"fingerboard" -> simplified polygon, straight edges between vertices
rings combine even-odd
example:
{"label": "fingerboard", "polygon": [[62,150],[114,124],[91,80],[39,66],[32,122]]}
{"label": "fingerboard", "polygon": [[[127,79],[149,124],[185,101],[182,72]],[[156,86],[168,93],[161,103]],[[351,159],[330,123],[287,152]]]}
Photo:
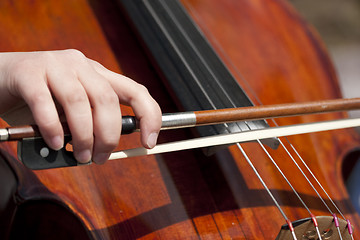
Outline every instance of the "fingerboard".
{"label": "fingerboard", "polygon": [[[175,97],[175,101],[180,104],[183,111],[190,111],[240,107],[253,106],[253,104],[246,94],[199,29],[179,1],[154,0],[150,1],[138,0],[118,0],[120,6],[124,9],[136,31],[139,37],[143,42],[146,49],[160,74]],[[242,122],[209,126],[197,127],[200,136],[207,136],[224,133],[244,131],[251,129],[259,129],[268,127],[267,122],[262,121]],[[274,145],[274,141],[270,146]]]}

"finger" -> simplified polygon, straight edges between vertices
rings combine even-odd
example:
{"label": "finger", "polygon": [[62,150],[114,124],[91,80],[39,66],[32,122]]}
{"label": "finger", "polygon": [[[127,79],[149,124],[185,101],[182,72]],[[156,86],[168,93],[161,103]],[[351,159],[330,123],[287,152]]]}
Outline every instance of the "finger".
{"label": "finger", "polygon": [[15,80],[17,83],[17,90],[20,97],[21,95],[29,107],[32,113],[35,122],[38,126],[42,136],[49,147],[55,150],[58,150],[62,148],[64,143],[63,131],[58,115],[57,111],[50,92],[48,87],[44,78],[35,74],[33,75],[26,75],[26,81],[20,79]]}
{"label": "finger", "polygon": [[83,163],[89,162],[91,158],[93,146],[93,127],[91,107],[85,89],[79,81],[77,75],[71,71],[67,71],[68,67],[58,62],[57,63],[54,68],[48,68],[48,72],[47,74],[50,88],[57,100],[63,108],[70,131],[72,136],[73,150],[75,158],[80,162]]}
{"label": "finger", "polygon": [[119,99],[112,87],[106,79],[91,67],[85,71],[81,71],[79,74],[79,78],[87,92],[91,104],[93,108],[94,139],[93,158],[92,158],[95,163],[102,164],[108,159],[112,151],[115,149],[119,142],[121,133],[121,113]]}
{"label": "finger", "polygon": [[161,110],[159,106],[156,101],[152,98],[148,91],[145,87],[126,77],[108,70],[100,64],[92,60],[92,63],[97,71],[106,77],[119,97],[121,103],[126,104],[131,106],[137,118],[140,122],[141,137],[141,141],[144,147],[153,148],[156,144],[157,139],[158,135],[161,125]]}
{"label": "finger", "polygon": [[156,102],[151,96],[148,91],[143,85],[135,84],[129,84],[128,92],[122,91],[121,87],[119,90],[119,94],[125,95],[128,94],[128,104],[132,107],[135,114],[137,118],[140,122],[141,140],[144,147],[149,148],[153,148],[156,144],[161,125],[161,111],[159,106]]}

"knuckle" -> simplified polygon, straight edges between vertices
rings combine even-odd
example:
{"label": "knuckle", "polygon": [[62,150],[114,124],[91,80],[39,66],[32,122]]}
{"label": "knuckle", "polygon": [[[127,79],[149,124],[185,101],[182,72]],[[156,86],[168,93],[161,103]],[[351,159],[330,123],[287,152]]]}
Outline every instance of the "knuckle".
{"label": "knuckle", "polygon": [[80,51],[76,49],[66,49],[68,50],[64,50],[64,53],[68,56],[73,58],[77,58],[82,59],[86,58],[84,54]]}
{"label": "knuckle", "polygon": [[137,83],[137,91],[138,91],[142,94],[149,94],[149,91],[148,90],[144,85]]}
{"label": "knuckle", "polygon": [[75,64],[87,64],[86,57],[81,51],[74,49],[69,49],[71,50],[67,50],[67,57],[69,58],[69,62],[71,62]]}
{"label": "knuckle", "polygon": [[69,64],[73,64],[75,66],[80,64],[81,65],[86,64],[86,58],[84,54],[78,50],[74,49],[67,49],[69,50],[64,50],[65,56],[65,58],[68,63]]}
{"label": "knuckle", "polygon": [[100,63],[94,60],[90,59],[88,59],[89,63],[97,69],[100,70],[102,70],[106,68]]}
{"label": "knuckle", "polygon": [[49,94],[47,92],[41,91],[29,91],[29,95],[28,99],[29,99],[31,105],[43,106],[44,105],[48,102],[49,98]]}
{"label": "knuckle", "polygon": [[86,59],[85,55],[80,51],[75,49],[65,49],[67,50],[55,51],[47,51],[39,52],[39,58],[43,60],[45,62],[50,62],[54,63],[59,62],[63,62],[72,63],[81,61]]}
{"label": "knuckle", "polygon": [[40,62],[45,65],[47,65],[56,64],[56,63],[58,60],[58,55],[56,51],[42,51],[37,53],[35,61],[32,62]]}
{"label": "knuckle", "polygon": [[131,105],[135,102],[143,101],[150,96],[148,89],[143,85],[138,83],[134,83],[136,84],[133,91],[134,91],[134,94],[131,95],[129,101]]}
{"label": "knuckle", "polygon": [[38,52],[38,55],[39,59],[47,60],[55,58],[56,55],[54,51],[40,51],[42,52]]}
{"label": "knuckle", "polygon": [[115,104],[119,105],[119,101],[118,96],[113,92],[109,92],[109,91],[107,92],[103,92],[103,94],[98,94],[100,95],[96,96],[96,102],[101,105],[115,105]]}
{"label": "knuckle", "polygon": [[56,54],[56,52],[52,52],[49,54],[54,54],[53,58],[58,62],[63,62],[63,63],[75,66],[81,64],[79,65],[85,64],[87,63],[87,59],[85,55],[80,51],[75,49],[66,49],[68,50],[63,50],[62,49],[61,54]]}
{"label": "knuckle", "polygon": [[88,102],[88,98],[86,94],[82,91],[84,90],[80,88],[74,88],[70,90],[69,90],[65,96],[64,99],[65,103],[69,105],[69,106],[72,105],[80,103],[84,103]]}

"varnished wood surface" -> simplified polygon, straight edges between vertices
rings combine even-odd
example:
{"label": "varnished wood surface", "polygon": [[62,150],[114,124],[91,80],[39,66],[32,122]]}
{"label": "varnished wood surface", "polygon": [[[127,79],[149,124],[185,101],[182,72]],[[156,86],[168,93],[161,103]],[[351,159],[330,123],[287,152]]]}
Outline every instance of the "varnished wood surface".
{"label": "varnished wood surface", "polygon": [[324,113],[340,111],[341,112],[358,109],[360,105],[360,99],[335,99],[331,100],[326,100],[322,101],[294,103],[270,105],[260,105],[252,107],[234,108],[200,111],[195,111],[196,119],[196,124],[213,124],[227,122],[231,122],[249,120],[267,119],[300,115],[304,115],[318,113]]}
{"label": "varnished wood surface", "polygon": [[[60,202],[82,222],[93,238],[110,239],[274,239],[285,222],[235,145],[223,150],[208,158],[199,150],[159,155],[155,157],[141,157],[110,162],[100,166],[95,165],[82,167],[31,172],[15,162],[11,163],[17,172],[20,184],[17,195],[18,204],[37,199],[50,199]],[[336,77],[329,59],[317,37],[287,3],[282,1],[248,1],[214,0],[184,1],[184,4],[253,101],[271,104],[341,98]],[[112,70],[122,73],[145,85],[160,104],[164,112],[175,112],[176,108],[162,83],[152,67],[134,34],[115,3],[111,1],[16,1],[6,0],[0,2],[0,51],[24,51],[75,48],[84,52],[88,57],[99,61]],[[351,129],[293,137],[289,138],[329,193],[347,216],[351,218],[358,238],[360,220],[349,203],[347,193],[342,180],[341,168],[342,160],[349,151],[359,147],[359,138]],[[292,220],[309,217],[256,142],[242,145],[288,216]],[[315,215],[329,215],[319,199],[295,169],[283,150],[269,150]],[[346,117],[338,113],[318,116],[296,117],[278,121],[279,125]],[[160,142],[192,137],[190,132],[178,130],[160,135]],[[139,145],[137,135],[122,138],[119,148],[129,148]],[[2,144],[2,149],[10,150],[15,157],[16,145]],[[123,114],[130,114],[131,110],[124,107]]]}

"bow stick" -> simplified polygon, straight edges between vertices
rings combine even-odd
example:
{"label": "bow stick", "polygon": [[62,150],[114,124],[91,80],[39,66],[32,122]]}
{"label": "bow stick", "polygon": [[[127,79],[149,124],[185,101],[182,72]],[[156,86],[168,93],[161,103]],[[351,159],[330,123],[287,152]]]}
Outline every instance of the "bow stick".
{"label": "bow stick", "polygon": [[[321,113],[339,111],[344,111],[360,109],[360,98],[352,98],[350,99],[343,99],[327,100],[312,102],[269,105],[257,106],[249,107],[231,108],[215,110],[209,110],[188,112],[163,114],[162,119],[162,125],[161,130],[181,128],[224,123],[242,121],[246,121],[273,118],[294,116],[299,115]],[[27,126],[11,127],[0,129],[0,141],[5,141],[20,140],[24,138],[40,137],[40,133],[36,126],[30,125]],[[138,130],[139,123],[134,116],[123,116],[122,123],[122,134],[128,134]],[[63,125],[65,134],[70,134],[67,126]]]}

